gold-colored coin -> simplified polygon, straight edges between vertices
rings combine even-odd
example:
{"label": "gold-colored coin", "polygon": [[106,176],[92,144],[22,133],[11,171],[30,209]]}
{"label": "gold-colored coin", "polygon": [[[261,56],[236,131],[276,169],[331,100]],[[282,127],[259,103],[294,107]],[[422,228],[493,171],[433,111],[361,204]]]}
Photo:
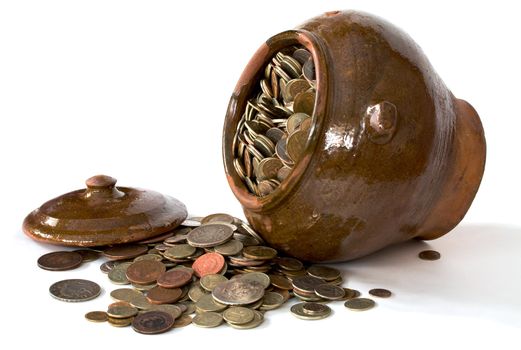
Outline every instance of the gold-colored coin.
{"label": "gold-colored coin", "polygon": [[193,284],[190,288],[188,293],[189,299],[193,301],[193,302],[197,302],[201,297],[207,294],[210,294],[199,284],[201,283],[193,283]]}
{"label": "gold-colored coin", "polygon": [[322,319],[328,317],[331,313],[331,309],[325,305],[323,305],[324,307],[322,312],[310,313],[309,311],[305,312],[304,307],[307,303],[297,303],[292,306],[290,310],[292,314],[298,318],[306,320],[317,320]]}
{"label": "gold-colored coin", "polygon": [[179,328],[187,326],[192,323],[192,317],[188,314],[182,314],[181,316],[175,319],[174,323],[173,328]]}
{"label": "gold-colored coin", "polygon": [[125,302],[119,302],[114,304],[110,305],[107,311],[107,315],[112,318],[118,318],[120,319],[125,318],[129,318],[134,316],[138,313],[138,309]]}
{"label": "gold-colored coin", "polygon": [[242,325],[250,322],[254,319],[255,315],[254,311],[248,308],[239,306],[233,306],[223,311],[223,318],[228,324]]}
{"label": "gold-colored coin", "polygon": [[235,255],[241,252],[243,248],[243,243],[235,239],[231,239],[231,240],[223,244],[214,247],[214,251],[224,256]]}
{"label": "gold-colored coin", "polygon": [[264,319],[264,315],[260,312],[256,310],[252,310],[254,313],[254,319],[251,321],[247,323],[242,324],[238,324],[228,323],[229,326],[236,329],[251,329],[257,327],[262,323]]}
{"label": "gold-colored coin", "polygon": [[125,327],[129,326],[132,322],[133,321],[133,317],[127,318],[116,318],[108,317],[108,323],[113,326],[116,327]]}
{"label": "gold-colored coin", "polygon": [[283,295],[275,292],[266,292],[263,298],[263,301],[261,307],[260,305],[260,310],[266,311],[275,309],[281,306],[285,301],[285,299]]}
{"label": "gold-colored coin", "polygon": [[375,306],[375,302],[371,299],[367,298],[352,298],[354,299],[347,300],[344,304],[344,306],[351,310],[358,311],[363,311],[368,310],[374,307]]}
{"label": "gold-colored coin", "polygon": [[201,287],[207,291],[210,292],[220,283],[224,282],[228,280],[227,278],[220,274],[209,274],[202,277],[201,276],[200,283]]}
{"label": "gold-colored coin", "polygon": [[202,312],[218,312],[223,310],[227,308],[227,305],[221,303],[217,301],[213,298],[211,294],[206,294],[199,298],[199,300],[195,303],[196,309],[197,311]]}
{"label": "gold-colored coin", "polygon": [[117,301],[121,301],[130,302],[131,299],[141,294],[140,292],[130,288],[120,288],[113,290],[110,294],[110,295],[113,299]]}
{"label": "gold-colored coin", "polygon": [[222,315],[216,312],[203,312],[198,314],[192,319],[192,323],[197,326],[199,327],[208,328],[213,328],[218,326],[222,324],[223,320]]}
{"label": "gold-colored coin", "polygon": [[277,255],[277,251],[274,249],[270,247],[264,246],[249,246],[244,248],[242,254],[243,252],[244,257],[255,260],[269,260],[275,258]]}

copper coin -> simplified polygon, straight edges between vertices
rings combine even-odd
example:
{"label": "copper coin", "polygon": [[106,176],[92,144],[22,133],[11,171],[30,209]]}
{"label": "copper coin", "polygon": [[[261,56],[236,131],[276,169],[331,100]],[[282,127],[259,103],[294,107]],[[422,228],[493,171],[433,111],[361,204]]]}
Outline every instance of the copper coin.
{"label": "copper coin", "polygon": [[158,278],[167,270],[164,264],[158,261],[152,260],[141,260],[133,263],[127,268],[126,275],[127,279],[131,282],[139,284],[148,284],[155,283]]}
{"label": "copper coin", "polygon": [[183,290],[179,288],[165,288],[157,286],[148,291],[146,297],[149,302],[153,304],[167,304],[174,303],[181,298],[183,294]]}
{"label": "copper coin", "polygon": [[100,286],[94,282],[88,280],[80,279],[70,279],[57,282],[50,286],[49,291],[52,296],[57,299],[62,301],[71,302],[78,302],[87,301],[96,298],[100,294],[101,290]]}
{"label": "copper coin", "polygon": [[220,254],[216,253],[206,253],[197,258],[193,264],[192,267],[196,276],[202,277],[208,274],[218,274],[222,270],[225,265],[224,257]]}
{"label": "copper coin", "polygon": [[286,257],[280,257],[276,259],[276,263],[282,268],[286,270],[293,271],[298,271],[302,270],[304,266],[302,262],[294,258]]}
{"label": "copper coin", "polygon": [[190,282],[192,279],[193,272],[188,269],[172,269],[162,274],[157,280],[157,284],[162,287],[167,288],[175,288],[183,286]]}
{"label": "copper coin", "polygon": [[68,251],[57,251],[42,255],[37,262],[38,266],[43,269],[53,271],[61,271],[73,269],[77,267],[82,263],[83,259],[81,254],[79,253]]}
{"label": "copper coin", "polygon": [[147,253],[148,249],[147,245],[130,244],[128,245],[121,245],[112,247],[107,249],[102,252],[104,256],[111,260],[116,260],[131,259],[143,254]]}
{"label": "copper coin", "polygon": [[78,253],[82,256],[83,260],[83,262],[89,262],[97,260],[101,255],[102,254],[98,251],[97,251],[90,249],[78,249],[73,251],[73,252]]}
{"label": "copper coin", "polygon": [[169,313],[161,311],[148,311],[137,315],[132,322],[132,327],[136,332],[144,334],[156,334],[163,333],[169,330],[173,327],[174,323],[174,319]]}
{"label": "copper coin", "polygon": [[89,321],[94,322],[105,322],[108,320],[108,316],[106,312],[102,311],[92,311],[85,314],[85,318]]}
{"label": "copper coin", "polygon": [[420,252],[419,255],[418,255],[420,259],[425,260],[432,261],[437,260],[441,258],[441,254],[439,252],[432,250],[427,250]]}
{"label": "copper coin", "polygon": [[383,298],[387,298],[391,296],[392,294],[392,292],[386,289],[378,288],[373,289],[369,290],[369,294],[370,294],[377,297]]}

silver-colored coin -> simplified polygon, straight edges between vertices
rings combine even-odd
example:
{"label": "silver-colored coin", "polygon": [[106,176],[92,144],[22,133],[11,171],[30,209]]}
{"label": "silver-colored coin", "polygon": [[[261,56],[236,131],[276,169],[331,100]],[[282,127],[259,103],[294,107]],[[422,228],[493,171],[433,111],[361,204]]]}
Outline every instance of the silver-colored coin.
{"label": "silver-colored coin", "polygon": [[194,229],[188,234],[187,239],[189,244],[195,247],[199,247],[203,248],[208,247],[213,247],[225,243],[233,237],[233,230],[229,226],[220,224],[205,224],[207,225],[202,225]]}
{"label": "silver-colored coin", "polygon": [[62,301],[71,302],[78,302],[87,301],[96,298],[100,294],[101,290],[100,286],[96,283],[88,280],[80,279],[67,279],[55,283],[50,286],[49,291],[52,296],[57,299]]}

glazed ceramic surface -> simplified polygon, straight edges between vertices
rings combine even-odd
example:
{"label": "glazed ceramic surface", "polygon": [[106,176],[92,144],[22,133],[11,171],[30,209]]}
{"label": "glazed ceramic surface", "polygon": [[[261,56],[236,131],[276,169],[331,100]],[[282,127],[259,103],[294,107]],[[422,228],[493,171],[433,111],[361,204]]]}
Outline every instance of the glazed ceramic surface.
{"label": "glazed ceramic surface", "polygon": [[[364,256],[391,244],[414,238],[434,239],[448,232],[458,224],[468,210],[480,184],[485,164],[485,138],[478,114],[466,101],[455,98],[436,73],[419,47],[406,33],[382,19],[371,15],[352,11],[334,11],[311,19],[297,29],[277,34],[261,46],[245,69],[231,98],[225,120],[223,138],[223,154],[225,169],[230,187],[242,205],[247,219],[269,244],[290,255],[309,261],[344,261]],[[232,143],[237,124],[265,66],[276,52],[289,45],[302,45],[312,53],[317,73],[317,93],[312,128],[304,155],[284,182],[269,196],[257,197],[249,193],[233,167]]]}
{"label": "glazed ceramic surface", "polygon": [[177,199],[152,191],[125,187],[116,187],[116,179],[103,175],[91,177],[86,182],[87,188],[68,193],[47,202],[26,217],[23,224],[23,230],[30,238],[49,243],[72,246],[96,246],[134,242],[155,236],[173,229],[179,225],[187,216],[186,206]]}

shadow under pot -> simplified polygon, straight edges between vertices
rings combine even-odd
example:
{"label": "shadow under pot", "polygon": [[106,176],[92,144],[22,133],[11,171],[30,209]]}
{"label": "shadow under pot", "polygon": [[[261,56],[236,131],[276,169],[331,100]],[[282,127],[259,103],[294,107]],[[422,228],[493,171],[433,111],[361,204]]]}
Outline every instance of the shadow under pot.
{"label": "shadow under pot", "polygon": [[[476,194],[484,171],[486,149],[483,129],[478,115],[470,104],[454,97],[436,73],[417,44],[401,30],[378,17],[354,11],[334,11],[311,19],[298,28],[278,34],[267,40],[252,57],[239,80],[230,100],[224,124],[223,139],[223,160],[229,185],[242,206],[249,223],[270,245],[291,256],[314,262],[346,261],[367,255],[392,244],[414,238],[429,240],[437,238],[452,230],[463,218]],[[308,119],[293,116],[304,111],[293,90],[294,79],[307,80],[309,87],[295,91],[313,93]],[[298,142],[290,138],[303,129]]]}

